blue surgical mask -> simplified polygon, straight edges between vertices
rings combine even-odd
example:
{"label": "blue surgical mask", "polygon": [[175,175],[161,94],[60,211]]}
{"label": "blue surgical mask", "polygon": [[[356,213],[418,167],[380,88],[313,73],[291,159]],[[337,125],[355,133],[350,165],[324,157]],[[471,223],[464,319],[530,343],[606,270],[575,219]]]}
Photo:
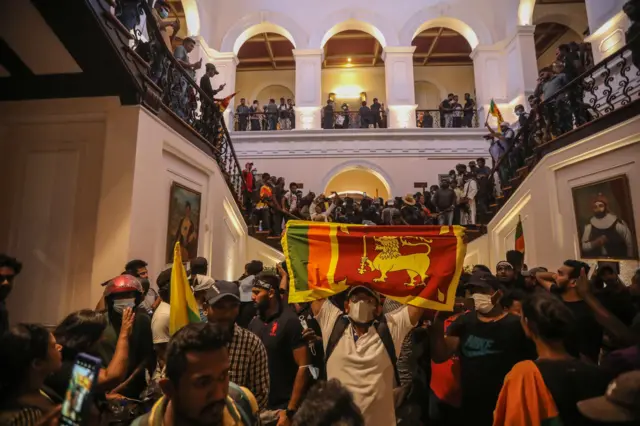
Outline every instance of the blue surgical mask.
{"label": "blue surgical mask", "polygon": [[164,9],[161,9],[159,15],[160,13],[161,18],[166,19],[169,15],[169,14],[168,10]]}
{"label": "blue surgical mask", "polygon": [[135,298],[129,298],[125,299],[118,299],[114,300],[113,307],[114,311],[117,313],[122,314],[125,309],[127,308],[131,308],[135,307]]}

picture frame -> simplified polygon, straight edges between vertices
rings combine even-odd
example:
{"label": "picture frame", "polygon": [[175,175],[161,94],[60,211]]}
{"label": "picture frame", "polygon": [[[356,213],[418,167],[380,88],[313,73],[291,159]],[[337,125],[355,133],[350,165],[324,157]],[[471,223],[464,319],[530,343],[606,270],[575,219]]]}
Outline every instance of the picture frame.
{"label": "picture frame", "polygon": [[631,193],[627,175],[619,175],[599,181],[572,188],[572,195],[575,220],[577,227],[579,243],[580,258],[584,259],[605,260],[638,260],[638,250]]}
{"label": "picture frame", "polygon": [[201,193],[185,186],[174,181],[171,185],[169,199],[168,223],[167,232],[166,257],[166,263],[173,263],[174,246],[176,242],[180,240],[181,246],[182,261],[185,262],[197,257],[199,239],[201,204]]}

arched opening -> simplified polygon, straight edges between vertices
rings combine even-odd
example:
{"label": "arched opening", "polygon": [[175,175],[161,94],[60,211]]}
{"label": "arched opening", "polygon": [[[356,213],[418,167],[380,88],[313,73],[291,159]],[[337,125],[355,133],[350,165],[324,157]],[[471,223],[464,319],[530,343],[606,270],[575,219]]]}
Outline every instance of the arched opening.
{"label": "arched opening", "polygon": [[256,100],[263,104],[270,99],[275,99],[277,102],[282,96],[286,99],[293,99],[293,93],[290,88],[282,85],[276,84],[272,84],[260,90],[249,102]]}
{"label": "arched opening", "polygon": [[416,81],[414,85],[415,87],[415,100],[419,110],[423,110],[431,108],[435,105],[438,105],[439,103],[446,94],[447,93],[442,93],[440,89],[433,83],[428,81]]}
{"label": "arched opening", "polygon": [[534,36],[535,42],[538,70],[545,67],[552,65],[556,58],[556,50],[560,45],[572,43],[582,43],[583,37],[578,34],[573,30],[565,25],[560,23],[550,22],[546,22],[536,25]]}
{"label": "arched opening", "polygon": [[365,195],[372,198],[381,197],[386,200],[391,197],[391,193],[390,188],[384,177],[374,170],[360,166],[355,166],[346,168],[331,177],[325,188],[324,193],[329,194],[334,192],[359,198]]}
{"label": "arched opening", "polygon": [[[323,111],[323,128],[354,128],[381,127],[385,126],[384,109],[386,94],[384,63],[382,59],[384,44],[384,38],[377,37],[368,32],[357,29],[347,29],[333,35],[323,43],[324,53],[324,60],[322,66],[322,92],[324,101],[333,100],[333,115],[329,114],[330,110],[325,107]],[[361,103],[366,102],[367,107],[372,107],[374,99],[377,99],[381,113],[372,112],[360,114]]]}
{"label": "arched opening", "polygon": [[[240,98],[247,97],[247,106],[255,113],[247,117],[247,112],[236,109],[234,117],[234,129],[242,131],[247,130],[289,130],[295,127],[295,115],[293,109],[288,103],[288,98],[295,105],[295,95],[290,88],[295,87],[295,60],[293,54],[294,45],[292,41],[286,34],[270,32],[255,33],[255,29],[249,29],[242,34],[253,34],[238,47],[237,55],[239,62],[237,66],[236,81],[236,89]],[[280,98],[285,98],[285,107],[281,107]],[[252,105],[254,99],[258,101],[257,108]],[[275,100],[275,105],[269,105],[271,99]]]}
{"label": "arched opening", "polygon": [[[475,127],[477,122],[474,118],[475,110],[474,104],[475,82],[473,63],[470,57],[472,47],[468,38],[477,43],[477,39],[472,31],[466,36],[456,30],[449,27],[431,27],[427,26],[415,35],[411,45],[416,47],[414,54],[414,71],[416,102],[418,104],[417,121],[419,127]],[[459,21],[452,20],[458,28],[464,28],[465,24]],[[447,99],[447,94],[452,94],[456,97],[452,100]],[[465,99],[466,94],[470,94],[470,100]],[[437,81],[440,87],[433,83]]]}

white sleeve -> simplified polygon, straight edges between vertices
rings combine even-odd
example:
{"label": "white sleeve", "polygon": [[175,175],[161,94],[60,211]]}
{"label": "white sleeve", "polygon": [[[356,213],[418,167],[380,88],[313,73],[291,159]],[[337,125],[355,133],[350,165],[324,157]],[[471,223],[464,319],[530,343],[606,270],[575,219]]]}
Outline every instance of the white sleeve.
{"label": "white sleeve", "polygon": [[157,312],[152,316],[151,326],[152,336],[154,344],[168,343],[170,339],[169,324],[170,318],[169,320],[170,314],[166,312]]}
{"label": "white sleeve", "polygon": [[592,250],[592,245],[589,241],[589,239],[591,232],[591,224],[587,224],[585,227],[583,235],[581,241],[582,250],[586,252]]}
{"label": "white sleeve", "polygon": [[321,330],[323,342],[323,347],[326,348],[329,339],[335,323],[342,314],[342,313],[330,300],[326,299],[317,315],[315,317],[316,321],[317,320]]}
{"label": "white sleeve", "polygon": [[624,239],[626,247],[627,254],[628,258],[633,256],[633,246],[632,235],[627,225],[621,220],[620,220],[616,226],[616,230],[620,236]]}
{"label": "white sleeve", "polygon": [[326,217],[330,216],[333,211],[335,210],[336,206],[333,202],[330,206],[323,214]]}
{"label": "white sleeve", "polygon": [[470,199],[475,199],[475,198],[477,194],[477,185],[476,181],[472,180],[470,180],[469,183],[469,188],[467,197]]}
{"label": "white sleeve", "polygon": [[315,201],[313,201],[309,209],[310,217],[312,221],[314,221],[316,216],[317,216],[316,210],[317,204]]}
{"label": "white sleeve", "polygon": [[396,352],[396,356],[399,356],[403,341],[407,335],[412,329],[415,326],[411,324],[407,306],[405,305],[398,309],[385,315],[387,322],[393,341]]}
{"label": "white sleeve", "polygon": [[297,197],[295,194],[291,194],[290,207],[290,209],[291,211],[296,210],[297,206]]}

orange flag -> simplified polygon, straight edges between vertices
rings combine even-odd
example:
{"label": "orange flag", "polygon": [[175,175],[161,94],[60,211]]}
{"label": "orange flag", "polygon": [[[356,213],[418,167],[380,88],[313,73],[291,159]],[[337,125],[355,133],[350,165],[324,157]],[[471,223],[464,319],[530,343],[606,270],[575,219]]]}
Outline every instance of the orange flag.
{"label": "orange flag", "polygon": [[235,92],[230,95],[220,100],[216,99],[216,101],[220,107],[220,111],[223,112],[226,110],[229,105],[231,100],[238,92]]}

